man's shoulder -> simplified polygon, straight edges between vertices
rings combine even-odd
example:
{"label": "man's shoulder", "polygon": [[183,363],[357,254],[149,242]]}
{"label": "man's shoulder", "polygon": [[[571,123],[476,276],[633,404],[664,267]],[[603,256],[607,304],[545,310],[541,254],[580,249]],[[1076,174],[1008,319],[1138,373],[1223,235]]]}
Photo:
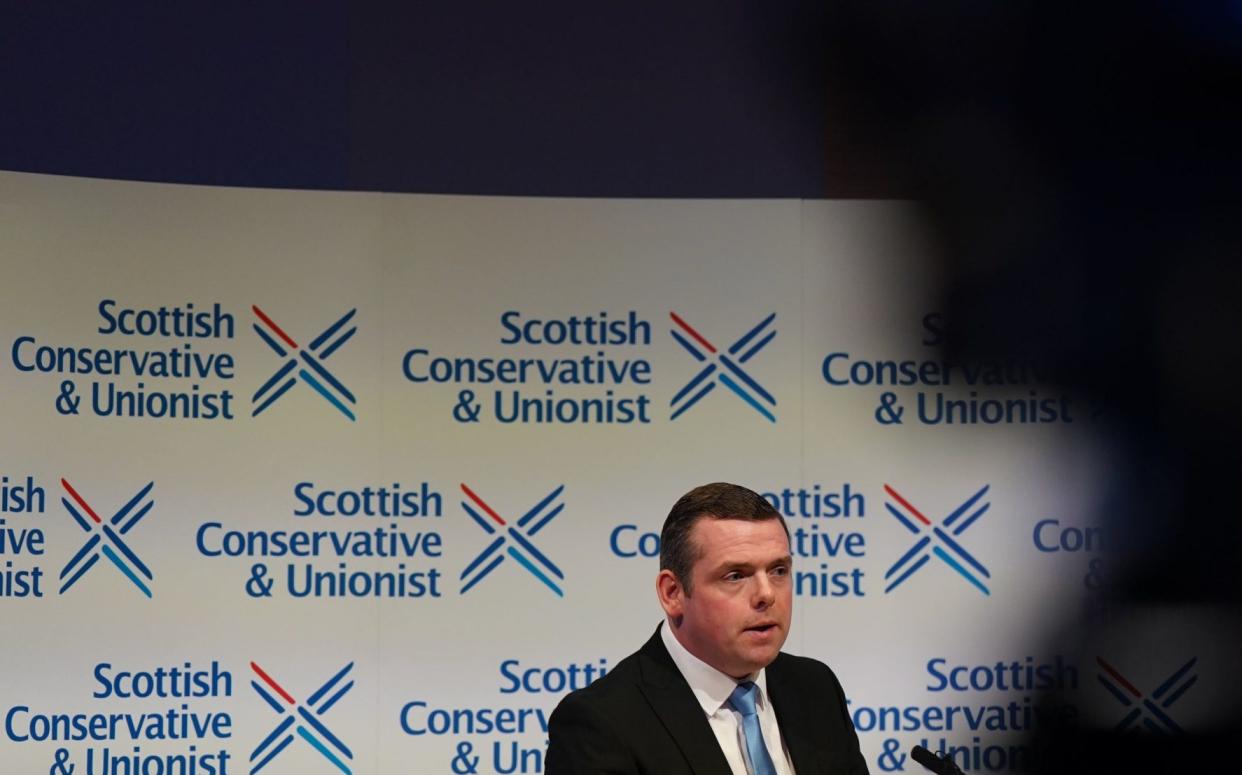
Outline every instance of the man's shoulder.
{"label": "man's shoulder", "polygon": [[817,659],[780,652],[777,657],[767,668],[768,680],[783,683],[802,683],[825,688],[840,692],[840,683],[834,671],[825,663]]}
{"label": "man's shoulder", "polygon": [[683,687],[687,696],[691,696],[689,688],[675,666],[661,639],[661,631],[658,627],[656,631],[639,649],[623,659],[591,684],[568,694],[561,700],[554,714],[572,714],[577,711],[590,715],[595,711],[608,716],[623,717],[637,710],[650,709],[652,692],[666,697],[668,688]]}
{"label": "man's shoulder", "polygon": [[642,673],[639,663],[642,657],[642,651],[637,651],[624,658],[600,677],[588,685],[567,694],[563,699],[561,704],[571,707],[581,703],[600,706],[621,702],[628,703],[632,701],[636,694]]}
{"label": "man's shoulder", "polygon": [[[605,674],[587,686],[567,694],[556,707],[548,721],[549,746],[545,764],[546,773],[591,772],[628,773],[689,773],[678,739],[686,723],[678,719],[692,719],[686,708],[693,709],[695,700],[684,679],[679,689],[671,671],[676,671],[657,635],[642,648],[619,662]],[[711,742],[710,731],[703,720],[702,734]],[[667,726],[671,714],[673,727]]]}
{"label": "man's shoulder", "polygon": [[768,669],[787,670],[798,672],[827,673],[831,674],[832,672],[828,665],[817,659],[781,651]]}

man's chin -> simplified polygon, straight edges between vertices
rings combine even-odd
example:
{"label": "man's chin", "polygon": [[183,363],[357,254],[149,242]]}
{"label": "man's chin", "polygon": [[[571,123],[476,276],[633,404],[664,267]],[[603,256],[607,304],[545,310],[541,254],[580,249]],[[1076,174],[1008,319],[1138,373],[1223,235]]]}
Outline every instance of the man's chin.
{"label": "man's chin", "polygon": [[753,645],[742,653],[739,667],[746,668],[739,671],[737,675],[745,674],[752,675],[767,666],[777,657],[784,639],[781,638],[771,644]]}

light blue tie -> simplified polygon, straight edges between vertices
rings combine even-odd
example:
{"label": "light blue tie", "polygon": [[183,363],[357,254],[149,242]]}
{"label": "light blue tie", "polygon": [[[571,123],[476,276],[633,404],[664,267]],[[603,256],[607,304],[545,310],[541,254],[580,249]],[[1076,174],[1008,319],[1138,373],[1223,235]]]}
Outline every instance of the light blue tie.
{"label": "light blue tie", "polygon": [[764,742],[756,707],[758,688],[753,682],[746,681],[738,684],[728,700],[730,706],[742,716],[742,723],[748,757],[751,763],[754,775],[776,775],[775,767]]}

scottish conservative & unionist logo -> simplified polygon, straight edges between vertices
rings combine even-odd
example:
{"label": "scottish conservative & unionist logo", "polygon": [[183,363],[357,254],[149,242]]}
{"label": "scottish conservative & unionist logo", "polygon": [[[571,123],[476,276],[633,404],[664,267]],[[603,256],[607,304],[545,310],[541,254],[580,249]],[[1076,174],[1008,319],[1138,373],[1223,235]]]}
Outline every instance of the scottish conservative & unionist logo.
{"label": "scottish conservative & unionist logo", "polygon": [[127,307],[116,299],[106,298],[97,303],[98,323],[89,339],[83,336],[60,339],[45,338],[33,333],[22,333],[13,339],[10,352],[14,369],[22,375],[56,377],[48,396],[57,414],[67,417],[84,415],[151,420],[233,420],[235,415],[231,385],[235,377],[235,355],[221,347],[234,338],[234,317],[217,302],[204,309],[191,302],[154,308]]}

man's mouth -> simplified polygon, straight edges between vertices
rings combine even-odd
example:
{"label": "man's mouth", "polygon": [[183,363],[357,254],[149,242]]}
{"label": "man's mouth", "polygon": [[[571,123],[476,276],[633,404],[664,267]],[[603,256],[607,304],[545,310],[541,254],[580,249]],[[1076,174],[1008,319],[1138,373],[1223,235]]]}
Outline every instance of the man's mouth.
{"label": "man's mouth", "polygon": [[746,632],[755,632],[761,634],[767,634],[774,631],[778,628],[778,624],[774,622],[769,622],[750,626],[745,629]]}

